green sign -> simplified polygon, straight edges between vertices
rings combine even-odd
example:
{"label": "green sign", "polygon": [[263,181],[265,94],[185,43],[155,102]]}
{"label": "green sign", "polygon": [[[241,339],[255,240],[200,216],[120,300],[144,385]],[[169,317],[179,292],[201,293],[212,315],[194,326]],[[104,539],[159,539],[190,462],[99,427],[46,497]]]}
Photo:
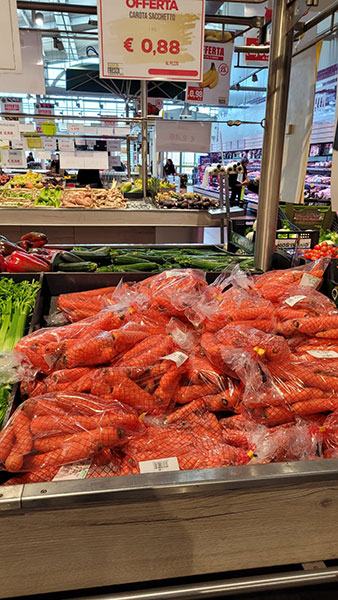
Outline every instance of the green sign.
{"label": "green sign", "polygon": [[47,136],[54,136],[56,133],[57,129],[55,124],[54,121],[49,120],[45,120],[47,121],[44,121],[41,127],[42,131],[43,134]]}

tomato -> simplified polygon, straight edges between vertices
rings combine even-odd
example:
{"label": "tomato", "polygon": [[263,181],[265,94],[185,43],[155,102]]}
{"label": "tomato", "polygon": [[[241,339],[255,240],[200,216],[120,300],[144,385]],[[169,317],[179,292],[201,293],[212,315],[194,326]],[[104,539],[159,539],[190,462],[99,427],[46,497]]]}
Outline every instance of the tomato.
{"label": "tomato", "polygon": [[315,250],[320,250],[321,246],[320,244],[316,244],[314,247]]}
{"label": "tomato", "polygon": [[329,244],[325,241],[324,241],[322,242],[321,243],[321,247],[327,247],[328,245]]}

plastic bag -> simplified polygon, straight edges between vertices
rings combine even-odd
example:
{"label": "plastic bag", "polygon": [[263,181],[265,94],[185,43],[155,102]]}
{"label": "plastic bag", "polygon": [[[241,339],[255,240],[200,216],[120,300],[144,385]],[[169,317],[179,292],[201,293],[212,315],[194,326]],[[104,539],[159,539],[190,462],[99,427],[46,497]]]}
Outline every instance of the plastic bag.
{"label": "plastic bag", "polygon": [[[231,276],[227,277],[221,276],[222,278],[215,282],[215,286],[209,286],[208,290],[203,296],[195,308],[195,324],[201,327],[203,332],[216,332],[228,325],[234,325],[238,326],[249,324],[257,329],[264,331],[273,331],[276,325],[276,321],[274,313],[274,308],[272,304],[257,294],[252,288],[252,279],[247,276],[237,268]],[[222,284],[226,284],[227,288],[225,291],[221,291]]]}
{"label": "plastic bag", "polygon": [[254,278],[254,290],[266,299],[278,304],[280,297],[290,289],[298,285],[305,287],[309,287],[316,290],[320,287],[325,270],[330,262],[330,258],[321,258],[319,260],[297,267],[284,270],[272,271],[267,272]]}
{"label": "plastic bag", "polygon": [[90,317],[100,312],[105,307],[112,295],[116,291],[116,286],[103,288],[81,292],[70,293],[59,295],[57,302],[57,307],[66,317],[69,321],[74,322]]}
{"label": "plastic bag", "polygon": [[59,466],[91,458],[105,448],[115,448],[125,444],[129,436],[140,435],[144,428],[135,411],[116,400],[105,402],[100,398],[84,394],[75,394],[57,393],[52,395],[38,396],[27,400],[17,409],[0,435],[0,465],[9,472],[32,471]]}

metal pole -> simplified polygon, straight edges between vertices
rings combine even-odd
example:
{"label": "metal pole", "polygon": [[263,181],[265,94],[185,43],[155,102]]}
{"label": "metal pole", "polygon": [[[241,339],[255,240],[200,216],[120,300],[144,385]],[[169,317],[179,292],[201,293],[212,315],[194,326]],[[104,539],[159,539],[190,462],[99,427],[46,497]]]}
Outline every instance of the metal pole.
{"label": "metal pole", "polygon": [[[222,212],[224,209],[224,177],[223,173],[220,173],[219,176],[220,191],[219,202],[219,207]],[[224,218],[220,218],[220,241],[223,246],[225,241],[224,238],[224,228],[225,224],[224,222]]]}
{"label": "metal pole", "polygon": [[259,199],[255,253],[255,266],[259,269],[266,270],[270,268],[275,244],[275,238],[282,167],[284,143],[292,54],[293,32],[292,17],[287,5],[287,0],[274,0],[272,26],[272,36],[270,50],[269,70],[265,125]]}
{"label": "metal pole", "polygon": [[147,83],[144,79],[141,82],[141,99],[142,123],[142,170],[141,168],[142,176],[142,185],[143,197],[146,198],[147,194],[147,187],[148,171],[147,166],[148,146],[147,113],[148,113],[147,106]]}
{"label": "metal pole", "polygon": [[[126,144],[127,148],[127,172],[128,178],[130,181],[131,175],[131,159],[130,155],[131,149],[130,139],[128,135]],[[129,104],[127,100],[126,103],[126,117],[129,117]]]}

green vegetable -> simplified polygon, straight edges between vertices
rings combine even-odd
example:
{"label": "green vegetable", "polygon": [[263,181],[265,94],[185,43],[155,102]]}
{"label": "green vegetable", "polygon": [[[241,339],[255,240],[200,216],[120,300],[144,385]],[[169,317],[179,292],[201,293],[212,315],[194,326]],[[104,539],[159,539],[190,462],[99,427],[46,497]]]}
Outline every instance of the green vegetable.
{"label": "green vegetable", "polygon": [[109,249],[105,248],[93,249],[89,249],[76,247],[72,249],[72,253],[80,258],[85,261],[93,261],[99,263],[105,263],[110,261],[110,253]]}
{"label": "green vegetable", "polygon": [[13,279],[2,278],[0,281],[0,353],[7,353],[12,351],[17,342],[23,337],[24,331],[28,317],[32,314],[37,294],[40,288],[40,283],[37,281],[30,282],[26,280],[16,284]]}
{"label": "green vegetable", "polygon": [[64,272],[89,272],[96,271],[97,267],[98,267],[97,263],[85,261],[81,261],[81,262],[74,263],[66,262],[62,262],[58,264],[58,270]]}
{"label": "green vegetable", "polygon": [[62,194],[62,189],[58,188],[43,188],[38,196],[35,201],[33,205],[42,206],[52,206],[56,208],[60,207],[60,202]]}
{"label": "green vegetable", "polygon": [[113,267],[113,271],[116,272],[138,272],[138,271],[142,272],[157,271],[159,270],[159,266],[157,263],[151,262],[141,262],[143,263],[139,263],[124,265],[117,265]]}
{"label": "green vegetable", "polygon": [[58,254],[61,260],[59,262],[75,263],[84,262],[82,258],[81,258],[77,255],[71,252],[63,252]]}
{"label": "green vegetable", "polygon": [[[137,264],[141,262],[139,257],[138,256],[128,255],[122,255],[115,258],[114,259],[114,264],[117,265]],[[150,262],[149,260],[143,259],[142,262]]]}
{"label": "green vegetable", "polygon": [[11,385],[7,384],[0,384],[0,430],[2,425],[4,417],[6,413],[9,398],[11,390]]}

